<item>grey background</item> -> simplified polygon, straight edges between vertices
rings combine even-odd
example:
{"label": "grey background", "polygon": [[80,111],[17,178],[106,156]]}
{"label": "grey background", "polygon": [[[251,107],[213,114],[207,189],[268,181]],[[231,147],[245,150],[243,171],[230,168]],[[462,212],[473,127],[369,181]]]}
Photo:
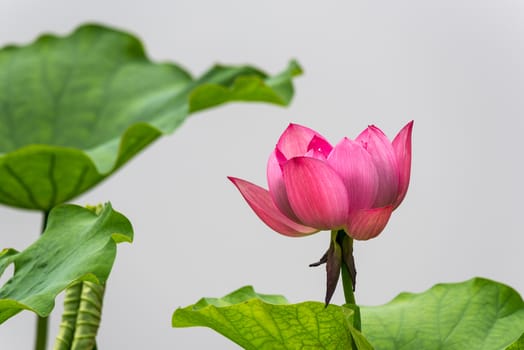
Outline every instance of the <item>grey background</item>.
{"label": "grey background", "polygon": [[[107,289],[99,349],[234,349],[238,347],[207,328],[171,329],[170,320],[173,309],[193,303],[202,296],[221,296],[241,286],[252,283],[259,292],[285,294],[292,302],[323,299],[325,274],[323,268],[311,269],[306,266],[320,257],[329,244],[327,232],[300,239],[285,238],[269,230],[252,212],[226,177],[232,174],[265,186],[266,159],[283,129],[292,121],[317,129],[334,143],[344,136],[354,137],[370,123],[378,125],[392,138],[407,121],[414,119],[412,179],[408,195],[380,237],[355,244],[358,273],[357,300],[365,305],[385,303],[403,290],[420,292],[441,281],[461,281],[477,275],[496,279],[524,292],[522,215],[523,175],[524,5],[521,1],[498,0],[386,1],[287,1],[267,0],[135,1],[1,0],[0,5],[0,44],[29,42],[42,32],[67,33],[86,20],[106,23],[138,34],[152,59],[177,61],[197,76],[214,62],[233,64],[252,63],[274,74],[282,69],[290,58],[298,58],[306,73],[296,81],[296,97],[289,109],[253,104],[233,104],[193,116],[174,134],[161,139],[96,189],[74,201],[81,204],[109,201],[131,220],[135,229],[135,243],[121,246]],[[37,237],[41,219],[38,213],[0,207],[1,246],[23,249]],[[34,314],[24,311],[0,327],[0,349],[31,349],[33,342]],[[57,333],[61,297],[51,320],[51,338]],[[344,302],[339,290],[332,302]]]}

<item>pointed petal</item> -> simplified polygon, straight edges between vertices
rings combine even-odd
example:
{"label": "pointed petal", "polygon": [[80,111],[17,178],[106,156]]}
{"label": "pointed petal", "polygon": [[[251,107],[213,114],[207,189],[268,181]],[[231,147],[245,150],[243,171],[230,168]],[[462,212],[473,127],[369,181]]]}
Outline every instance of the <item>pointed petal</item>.
{"label": "pointed petal", "polygon": [[341,178],[331,167],[321,160],[305,157],[296,157],[287,161],[283,167],[283,177],[289,202],[293,211],[302,224],[322,230],[339,228],[346,223],[348,211],[348,195],[344,184]]}
{"label": "pointed petal", "polygon": [[268,160],[267,169],[267,178],[270,195],[274,203],[279,210],[290,219],[297,221],[296,217],[292,210],[288,200],[286,191],[282,175],[282,165],[287,161],[282,153],[276,148],[271,154]]}
{"label": "pointed petal", "polygon": [[385,207],[361,210],[353,213],[350,216],[349,222],[347,226],[347,231],[349,236],[357,240],[367,240],[375,237],[383,231],[390,217],[393,210],[393,206],[387,206]]}
{"label": "pointed petal", "polygon": [[398,207],[404,198],[408,188],[410,179],[411,161],[412,148],[411,146],[413,122],[412,120],[399,132],[393,141],[392,144],[397,160],[399,169],[399,184],[398,195],[394,204],[394,208]]}
{"label": "pointed petal", "polygon": [[313,130],[309,128],[296,124],[291,123],[286,129],[280,137],[277,144],[277,147],[287,159],[298,156],[303,156],[308,151],[308,147],[310,143],[314,136],[318,137],[325,140],[320,134]]}
{"label": "pointed petal", "polygon": [[232,177],[228,177],[238,189],[258,217],[271,228],[277,232],[287,236],[295,237],[309,235],[319,230],[313,228],[304,226],[294,222],[280,212],[271,199],[268,191],[256,185],[241,179]]}
{"label": "pointed petal", "polygon": [[342,178],[347,189],[349,197],[350,212],[359,209],[370,208],[375,202],[378,190],[379,180],[377,171],[371,155],[362,147],[360,143],[344,138],[333,150],[329,155],[327,162]]}
{"label": "pointed petal", "polygon": [[362,144],[363,148],[367,150],[374,162],[377,170],[379,180],[378,191],[374,207],[381,207],[394,203],[398,195],[399,179],[399,172],[396,155],[390,142],[384,133],[378,128],[374,126],[370,126],[359,135],[356,140]]}
{"label": "pointed petal", "polygon": [[322,159],[320,158],[326,159],[332,150],[333,148],[329,142],[323,138],[319,137],[315,135],[312,139],[307,148],[309,154],[309,152],[313,151],[315,155],[318,155],[314,158],[317,158]]}

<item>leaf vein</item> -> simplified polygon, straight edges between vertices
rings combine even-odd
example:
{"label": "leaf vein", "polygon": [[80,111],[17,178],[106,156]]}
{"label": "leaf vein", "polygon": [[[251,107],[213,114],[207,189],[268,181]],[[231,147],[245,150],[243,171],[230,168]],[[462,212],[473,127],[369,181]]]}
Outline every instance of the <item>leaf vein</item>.
{"label": "leaf vein", "polygon": [[31,189],[22,179],[8,164],[4,163],[3,165],[6,170],[9,174],[24,190],[27,194],[28,198],[33,206],[36,208],[45,209],[40,205],[38,204]]}

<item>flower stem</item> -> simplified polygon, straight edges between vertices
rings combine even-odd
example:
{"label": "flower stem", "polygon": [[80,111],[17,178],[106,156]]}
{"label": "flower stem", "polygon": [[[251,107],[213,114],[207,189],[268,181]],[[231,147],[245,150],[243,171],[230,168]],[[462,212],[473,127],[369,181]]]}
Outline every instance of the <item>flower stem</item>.
{"label": "flower stem", "polygon": [[[37,316],[36,335],[35,350],[45,350],[47,346],[48,328],[48,317]],[[48,218],[49,214],[49,211],[44,211],[43,216],[41,234],[43,234],[47,225]]]}
{"label": "flower stem", "polygon": [[345,264],[342,264],[341,267],[342,280],[345,299],[346,304],[356,304],[355,298],[353,290],[353,286],[349,272]]}
{"label": "flower stem", "polygon": [[[353,239],[346,234],[343,230],[339,230],[337,237],[337,241],[342,248],[343,261],[341,267],[342,281],[346,305],[354,311],[353,326],[359,331],[361,331],[361,324],[360,309],[356,302],[354,292],[354,284],[352,281],[356,278],[356,273],[353,254]],[[350,268],[352,268],[354,275],[351,275]]]}

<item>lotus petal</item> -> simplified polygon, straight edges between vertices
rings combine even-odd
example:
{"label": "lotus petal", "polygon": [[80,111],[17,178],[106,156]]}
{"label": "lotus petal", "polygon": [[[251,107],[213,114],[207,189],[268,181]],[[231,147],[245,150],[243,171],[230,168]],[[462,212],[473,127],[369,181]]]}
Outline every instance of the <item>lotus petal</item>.
{"label": "lotus petal", "polygon": [[412,121],[402,128],[393,141],[392,144],[397,159],[399,170],[399,182],[398,195],[396,200],[394,203],[394,208],[398,207],[406,195],[410,180],[412,145],[411,146],[412,139],[412,135],[413,121]]}
{"label": "lotus petal", "polygon": [[309,128],[296,124],[291,123],[282,134],[278,140],[277,147],[287,159],[298,156],[303,156],[308,151],[308,147],[310,143],[314,136],[324,139],[320,134],[313,130]]}
{"label": "lotus petal", "polygon": [[372,157],[376,167],[379,179],[379,187],[377,197],[373,207],[380,207],[392,204],[397,198],[399,183],[399,173],[397,159],[391,143],[381,130],[374,126],[370,126],[357,137],[356,141],[360,142]]}
{"label": "lotus petal", "polygon": [[287,236],[297,237],[298,236],[303,236],[317,232],[318,230],[314,228],[304,226],[294,222],[280,212],[273,202],[268,191],[256,185],[241,179],[232,177],[228,177],[238,189],[251,208],[264,223],[277,232]]}
{"label": "lotus petal", "polygon": [[303,224],[312,227],[323,230],[332,229],[343,226],[346,223],[348,211],[348,195],[344,184],[340,176],[328,165],[324,162],[315,158],[303,157],[295,157],[287,161],[283,168],[283,177],[290,205],[293,211]]}
{"label": "lotus petal", "polygon": [[333,150],[329,155],[327,162],[342,178],[346,186],[349,197],[349,201],[350,211],[370,208],[376,200],[378,190],[379,180],[377,171],[371,155],[362,147],[360,143],[344,138]]}
{"label": "lotus petal", "polygon": [[385,206],[387,207],[359,210],[351,214],[348,222],[346,232],[353,238],[357,240],[367,240],[375,237],[381,233],[385,227],[390,217],[393,210],[393,206]]}

